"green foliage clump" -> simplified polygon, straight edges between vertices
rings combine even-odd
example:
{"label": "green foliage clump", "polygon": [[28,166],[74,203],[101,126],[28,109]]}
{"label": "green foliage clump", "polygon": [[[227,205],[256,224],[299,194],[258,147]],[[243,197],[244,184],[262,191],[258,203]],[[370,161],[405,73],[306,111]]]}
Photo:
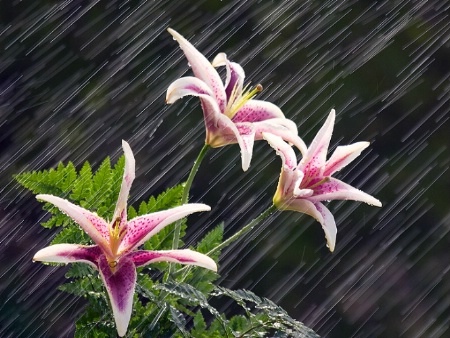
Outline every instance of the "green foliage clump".
{"label": "green foliage clump", "polygon": [[[216,273],[203,268],[179,265],[176,271],[169,275],[169,263],[158,263],[139,268],[132,316],[127,333],[128,337],[261,337],[269,336],[288,337],[317,337],[314,332],[292,318],[282,309],[268,299],[261,298],[246,290],[233,291],[212,284],[219,277]],[[106,158],[95,172],[87,161],[78,173],[72,163],[65,165],[60,163],[56,169],[21,173],[15,177],[19,183],[36,194],[50,194],[68,199],[72,202],[96,213],[101,217],[107,220],[112,217],[120,190],[125,161],[123,155],[115,165],[111,166],[110,159]],[[67,292],[86,299],[88,304],[85,311],[76,322],[76,337],[93,337],[100,338],[116,336],[116,329],[106,290],[97,271],[87,264],[74,263],[66,274],[67,282],[58,288],[62,291]],[[88,235],[72,220],[48,202],[42,207],[52,215],[42,226],[49,228],[57,227],[61,229],[51,244],[65,243],[93,244]],[[140,203],[137,209],[129,205],[128,219],[178,206],[181,202],[184,185],[180,184],[158,195]],[[224,225],[222,222],[205,235],[193,249],[210,256],[217,262],[221,251],[214,249],[223,242]],[[171,250],[174,224],[163,229],[144,244],[145,250]],[[230,298],[243,309],[244,314],[228,318],[211,305],[211,299]],[[187,220],[182,220],[181,239],[185,234]],[[180,238],[179,247],[184,245]]]}

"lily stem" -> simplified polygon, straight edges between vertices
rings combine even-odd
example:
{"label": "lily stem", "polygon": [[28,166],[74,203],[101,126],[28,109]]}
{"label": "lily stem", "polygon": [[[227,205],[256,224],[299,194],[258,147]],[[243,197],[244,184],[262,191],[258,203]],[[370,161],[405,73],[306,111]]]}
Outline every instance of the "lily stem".
{"label": "lily stem", "polygon": [[[226,240],[209,251],[206,255],[209,256],[217,251],[218,251],[229,245],[254,228],[254,226],[266,218],[277,209],[275,205],[272,204],[269,208],[267,208],[264,212],[254,219],[248,224],[246,225],[240,230]],[[183,273],[182,281],[185,280],[191,267],[192,266],[185,266],[178,270],[177,274]]]}
{"label": "lily stem", "polygon": [[[207,143],[202,148],[194,163],[194,164],[190,172],[187,180],[184,186],[183,192],[181,200],[181,205],[188,203],[189,194],[192,183],[201,163],[210,147]],[[174,231],[174,235],[173,239],[172,248],[174,250],[178,249],[179,242],[181,229],[181,224],[182,220],[181,219],[176,222]],[[169,269],[169,274],[171,274],[173,267],[172,269],[173,264],[172,263]]]}
{"label": "lily stem", "polygon": [[206,255],[210,255],[217,251],[218,251],[229,245],[233,242],[235,241],[254,228],[254,226],[266,218],[271,214],[277,209],[275,205],[274,206],[273,204],[257,217],[254,219],[240,230],[230,237],[209,251]]}

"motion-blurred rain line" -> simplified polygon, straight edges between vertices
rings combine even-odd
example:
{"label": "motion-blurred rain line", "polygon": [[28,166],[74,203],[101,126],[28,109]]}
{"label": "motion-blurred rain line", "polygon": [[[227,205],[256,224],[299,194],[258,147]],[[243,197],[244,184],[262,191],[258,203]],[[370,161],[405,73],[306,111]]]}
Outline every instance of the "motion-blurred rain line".
{"label": "motion-blurred rain line", "polygon": [[[203,124],[198,100],[178,102],[176,106],[165,106],[164,92],[172,80],[188,73],[185,60],[165,28],[174,27],[211,59],[221,50],[245,67],[248,80],[265,86],[259,97],[279,104],[287,117],[295,121],[304,140],[309,144],[332,106],[338,113],[333,142],[346,144],[369,139],[371,148],[338,177],[364,191],[375,194],[386,206],[380,210],[352,202],[329,203],[339,225],[336,252],[330,255],[324,244],[322,231],[317,223],[292,211],[271,216],[248,237],[229,248],[221,259],[221,285],[232,288],[244,287],[268,297],[324,337],[447,337],[450,333],[450,283],[449,266],[450,192],[449,171],[450,28],[448,1],[134,1],[39,1],[0,1],[0,193],[0,337],[73,336],[75,319],[83,310],[83,301],[56,290],[64,280],[64,269],[31,264],[32,255],[54,237],[38,225],[46,215],[31,195],[19,189],[12,179],[12,173],[49,168],[70,160],[78,167],[87,159],[94,165],[108,155],[119,156],[121,138],[131,142],[139,165],[132,203],[158,193],[184,179],[203,142]],[[196,243],[196,235],[225,219],[225,234],[229,236],[269,206],[279,172],[280,160],[273,157],[268,145],[259,142],[249,172],[241,173],[238,146],[213,151],[199,171],[191,199],[214,206],[211,214],[191,217],[195,224],[187,244]],[[224,305],[224,312],[235,310]]]}

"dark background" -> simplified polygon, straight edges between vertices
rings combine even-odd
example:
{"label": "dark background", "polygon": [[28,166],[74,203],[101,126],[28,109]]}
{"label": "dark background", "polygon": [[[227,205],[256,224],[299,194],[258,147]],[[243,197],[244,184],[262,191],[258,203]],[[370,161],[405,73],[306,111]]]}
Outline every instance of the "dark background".
{"label": "dark background", "polygon": [[[86,159],[95,167],[108,155],[115,161],[121,153],[121,138],[130,142],[137,161],[137,178],[132,188],[130,203],[136,204],[184,179],[203,144],[204,134],[201,110],[197,99],[183,99],[168,107],[164,104],[165,90],[178,77],[191,74],[183,54],[166,30],[169,26],[180,32],[211,60],[221,50],[245,67],[248,82],[264,84],[260,98],[279,104],[287,117],[297,122],[300,134],[308,145],[333,106],[338,114],[332,145],[368,140],[372,147],[337,176],[380,199],[384,203],[381,209],[355,202],[332,202],[328,205],[335,216],[338,228],[336,252],[328,252],[320,225],[309,217],[293,212],[276,213],[255,229],[251,235],[228,249],[220,260],[221,285],[233,288],[248,288],[279,303],[293,316],[326,337],[441,337],[450,336],[450,277],[449,273],[450,215],[449,147],[450,27],[447,1],[37,1],[0,1],[0,334],[4,337],[73,336],[75,319],[83,309],[83,301],[55,290],[64,280],[65,268],[31,263],[32,254],[47,245],[55,233],[38,225],[47,216],[30,192],[22,190],[11,178],[17,172],[52,168],[60,161],[72,161],[79,169]],[[187,243],[191,244],[223,219],[228,237],[270,205],[280,170],[280,160],[265,142],[258,142],[249,172],[242,173],[238,145],[213,150],[208,154],[193,185],[191,201],[200,201],[212,206],[212,212],[190,218]]]}

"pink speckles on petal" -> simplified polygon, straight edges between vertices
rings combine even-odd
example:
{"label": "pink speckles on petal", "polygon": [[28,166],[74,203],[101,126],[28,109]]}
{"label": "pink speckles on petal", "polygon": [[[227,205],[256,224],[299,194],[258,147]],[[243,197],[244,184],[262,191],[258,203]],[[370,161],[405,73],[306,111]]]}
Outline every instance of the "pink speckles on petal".
{"label": "pink speckles on petal", "polygon": [[119,247],[119,255],[130,251],[142,244],[152,236],[171,223],[176,221],[194,212],[209,211],[210,207],[206,205],[193,203],[180,206],[175,208],[137,217],[129,221],[127,225],[128,229]]}
{"label": "pink speckles on petal", "polygon": [[119,336],[125,335],[131,316],[133,301],[133,297],[136,281],[136,270],[134,264],[130,258],[123,257],[117,262],[116,271],[112,271],[105,256],[101,256],[99,264],[99,270],[103,281],[106,287],[112,307],[117,329]]}
{"label": "pink speckles on petal", "polygon": [[255,133],[254,126],[251,124],[238,123],[236,126],[239,132],[240,136],[238,139],[238,142],[241,149],[242,167],[243,171],[247,171],[250,165],[251,160],[252,156],[255,137]]}
{"label": "pink speckles on petal", "polygon": [[353,144],[345,146],[338,146],[330,158],[327,162],[325,166],[324,175],[326,176],[330,176],[337,171],[338,171],[350,163],[357,157],[360,155],[363,150],[369,146],[370,142],[358,142]]}
{"label": "pink speckles on petal", "polygon": [[336,200],[352,200],[364,202],[368,204],[376,206],[381,207],[381,202],[377,199],[370,195],[347,184],[337,179],[333,178],[329,178],[329,181],[315,188],[315,195],[308,199],[315,201]]}
{"label": "pink speckles on petal", "polygon": [[127,255],[134,262],[136,266],[142,266],[153,263],[160,262],[168,262],[200,266],[217,272],[217,266],[215,262],[209,257],[203,254],[187,249],[184,250],[176,250],[154,251],[134,251]]}
{"label": "pink speckles on petal", "polygon": [[282,111],[275,105],[269,102],[257,100],[250,100],[245,103],[238,111],[234,116],[232,120],[234,123],[241,122],[256,122],[263,121],[274,118],[284,118]]}
{"label": "pink speckles on petal", "polygon": [[210,87],[219,106],[221,111],[223,111],[225,107],[226,96],[224,87],[221,78],[215,69],[203,54],[202,54],[187,40],[177,32],[169,28],[168,31],[178,42],[186,57],[190,64],[195,76],[204,82]]}
{"label": "pink speckles on petal", "polygon": [[263,137],[267,140],[271,147],[275,149],[277,154],[281,157],[283,166],[283,168],[287,168],[293,170],[297,167],[297,159],[293,148],[283,141],[281,137],[268,133],[263,133]]}
{"label": "pink speckles on petal", "polygon": [[107,233],[108,225],[105,220],[93,213],[62,198],[51,195],[37,195],[36,198],[43,201],[53,204],[75,221],[92,239],[97,244],[102,247],[105,252],[110,253]]}
{"label": "pink speckles on petal", "polygon": [[40,250],[34,255],[33,260],[36,261],[48,262],[57,263],[66,263],[81,262],[86,263],[96,268],[98,263],[99,258],[102,253],[101,249],[97,245],[93,246],[85,246],[74,244],[57,244],[45,248]]}

